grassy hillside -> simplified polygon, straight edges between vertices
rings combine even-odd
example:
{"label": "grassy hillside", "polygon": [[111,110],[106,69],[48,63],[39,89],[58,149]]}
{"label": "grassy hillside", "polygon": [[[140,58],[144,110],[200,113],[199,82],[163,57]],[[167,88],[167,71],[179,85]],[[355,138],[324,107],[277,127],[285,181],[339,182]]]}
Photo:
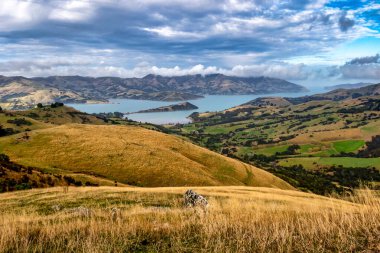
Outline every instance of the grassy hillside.
{"label": "grassy hillside", "polygon": [[0,203],[0,252],[198,252],[378,252],[380,248],[380,201],[373,191],[359,191],[353,196],[347,198],[350,202],[306,193],[265,188],[243,187],[206,187],[194,189],[208,198],[210,205],[207,214],[201,211],[184,208],[182,195],[188,188],[118,188],[112,187],[70,188],[67,194],[60,188],[38,189],[19,192],[1,194]]}
{"label": "grassy hillside", "polygon": [[[3,192],[36,188],[43,188],[57,186],[67,186],[71,185],[78,186],[115,186],[115,181],[86,174],[69,172],[70,171],[55,170],[51,172],[45,172],[39,168],[21,165],[10,161],[9,157],[3,154],[0,154],[0,193]],[[117,186],[127,186],[118,182]]]}
{"label": "grassy hillside", "polygon": [[173,186],[196,185],[241,185],[275,187],[285,189],[291,189],[292,187],[280,179],[265,171],[199,147],[177,137],[133,126],[118,126],[69,124],[30,132],[28,140],[19,140],[19,135],[4,137],[0,139],[0,153],[4,153],[10,156],[11,160],[21,164],[43,168],[48,172],[65,171],[95,175],[127,184],[142,186]]}
{"label": "grassy hillside", "polygon": [[[40,108],[36,108],[28,110],[20,111],[0,111],[0,125],[2,129],[8,129],[9,134],[20,132],[25,132],[33,130],[52,127],[55,125],[59,125],[71,123],[88,124],[106,124],[105,121],[97,117],[79,111],[71,107],[63,106],[51,107],[50,105]],[[2,136],[0,133],[0,137]]]}

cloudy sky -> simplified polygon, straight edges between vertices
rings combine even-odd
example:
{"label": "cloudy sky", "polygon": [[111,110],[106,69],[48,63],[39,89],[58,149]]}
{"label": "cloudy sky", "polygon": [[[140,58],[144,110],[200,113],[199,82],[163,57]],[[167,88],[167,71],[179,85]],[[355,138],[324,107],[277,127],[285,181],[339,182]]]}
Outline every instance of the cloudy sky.
{"label": "cloudy sky", "polygon": [[268,76],[282,78],[304,85],[326,85],[350,82],[380,82],[380,0],[313,0],[145,0],[0,0],[0,74],[30,76],[68,75],[139,77],[150,74],[172,75],[221,73],[240,76]]}

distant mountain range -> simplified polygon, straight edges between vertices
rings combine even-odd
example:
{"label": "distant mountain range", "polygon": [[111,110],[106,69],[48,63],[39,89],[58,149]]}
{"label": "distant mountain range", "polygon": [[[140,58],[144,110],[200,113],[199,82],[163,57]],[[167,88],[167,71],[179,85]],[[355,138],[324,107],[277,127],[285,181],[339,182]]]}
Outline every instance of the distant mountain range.
{"label": "distant mountain range", "polygon": [[255,94],[266,94],[286,92],[297,92],[308,91],[305,87],[280,79],[265,77],[244,77],[226,76],[221,74],[203,75],[192,75],[169,77],[154,75],[148,75],[142,78],[133,78],[101,77],[97,78],[77,76],[60,76],[27,78],[19,76],[15,77],[10,77],[0,76],[0,102],[4,107],[11,108],[27,108],[39,103],[49,103],[54,102],[73,103],[106,102],[110,99],[115,98],[144,99],[149,100],[172,101],[181,101],[200,98],[204,95],[232,95]]}
{"label": "distant mountain range", "polygon": [[264,107],[268,106],[287,107],[291,105],[296,105],[313,101],[321,101],[323,100],[338,101],[355,98],[369,96],[380,96],[380,83],[359,88],[351,89],[338,89],[324,93],[307,96],[295,97],[260,97],[243,104],[240,106],[247,106],[247,105]]}
{"label": "distant mountain range", "polygon": [[283,98],[293,104],[298,104],[307,102],[311,101],[322,100],[329,100],[338,101],[343,100],[349,98],[355,98],[365,96],[376,96],[380,95],[380,82],[379,84],[375,84],[359,88],[351,89],[338,89],[328,92],[325,93],[308,96],[297,97],[293,98]]}
{"label": "distant mountain range", "polygon": [[364,87],[369,85],[373,85],[373,83],[369,83],[359,82],[360,83],[355,83],[341,84],[337,85],[329,86],[324,87],[325,90],[329,90],[342,89],[348,89]]}

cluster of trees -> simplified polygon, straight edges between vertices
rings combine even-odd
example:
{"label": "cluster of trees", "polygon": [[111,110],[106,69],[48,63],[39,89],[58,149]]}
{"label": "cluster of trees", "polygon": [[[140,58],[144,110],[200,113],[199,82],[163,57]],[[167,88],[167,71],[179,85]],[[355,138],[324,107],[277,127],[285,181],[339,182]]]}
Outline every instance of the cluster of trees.
{"label": "cluster of trees", "polygon": [[277,166],[269,167],[268,171],[285,180],[292,185],[300,189],[324,195],[334,193],[341,194],[345,192],[350,191],[363,185],[371,185],[372,182],[380,182],[380,172],[374,168],[351,168],[335,166],[323,169],[315,170],[307,170],[301,165],[297,165],[289,167]]}
{"label": "cluster of trees", "polygon": [[16,119],[11,119],[7,120],[7,123],[13,124],[17,126],[23,126],[21,125],[31,126],[32,124],[32,123],[24,118],[14,118]]}
{"label": "cluster of trees", "polygon": [[278,156],[292,155],[296,155],[298,153],[296,152],[299,148],[300,150],[300,146],[296,144],[292,144],[294,145],[290,145],[285,151],[281,152],[276,152],[275,155]]}
{"label": "cluster of trees", "polygon": [[380,135],[377,135],[372,137],[371,141],[366,142],[366,147],[364,150],[358,151],[360,152],[356,155],[359,157],[369,158],[370,157],[380,157]]}
{"label": "cluster of trees", "polygon": [[1,124],[0,127],[0,137],[6,136],[18,133],[18,131],[17,131],[12,128],[4,128]]}
{"label": "cluster of trees", "polygon": [[[50,108],[55,108],[64,106],[64,103],[59,102],[55,102],[50,104]],[[42,103],[38,103],[37,106],[37,108],[41,108],[40,109],[45,107]]]}
{"label": "cluster of trees", "polygon": [[114,118],[123,119],[124,117],[124,113],[118,112],[110,112],[106,113],[105,112],[101,113],[93,113],[93,115],[99,118],[105,119]]}

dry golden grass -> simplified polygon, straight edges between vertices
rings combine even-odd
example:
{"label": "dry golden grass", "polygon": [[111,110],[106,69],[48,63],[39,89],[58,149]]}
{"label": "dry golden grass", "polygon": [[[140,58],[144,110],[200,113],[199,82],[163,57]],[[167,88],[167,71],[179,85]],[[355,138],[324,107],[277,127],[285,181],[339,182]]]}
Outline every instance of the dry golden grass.
{"label": "dry golden grass", "polygon": [[[380,248],[380,202],[373,192],[365,190],[346,198],[351,202],[304,193],[264,188],[242,187],[211,187],[195,188],[196,191],[203,194],[209,199],[210,207],[207,213],[182,207],[182,195],[186,188],[125,188],[102,187],[98,188],[70,188],[67,194],[60,188],[41,189],[1,194],[0,203],[0,252],[7,252],[378,252]],[[86,216],[72,210],[81,206],[91,211],[91,215]],[[121,215],[113,216],[111,208],[118,208]],[[53,207],[59,205],[62,209],[54,212]]]}
{"label": "dry golden grass", "polygon": [[11,160],[24,165],[47,168],[52,172],[56,169],[81,173],[98,175],[127,184],[143,186],[176,186],[197,185],[201,186],[224,185],[241,185],[271,187],[286,189],[294,189],[289,184],[267,172],[252,166],[218,154],[190,143],[180,138],[134,126],[105,126],[70,124],[46,129],[31,131],[29,141],[17,142],[17,135],[0,139],[0,151],[10,156]]}

